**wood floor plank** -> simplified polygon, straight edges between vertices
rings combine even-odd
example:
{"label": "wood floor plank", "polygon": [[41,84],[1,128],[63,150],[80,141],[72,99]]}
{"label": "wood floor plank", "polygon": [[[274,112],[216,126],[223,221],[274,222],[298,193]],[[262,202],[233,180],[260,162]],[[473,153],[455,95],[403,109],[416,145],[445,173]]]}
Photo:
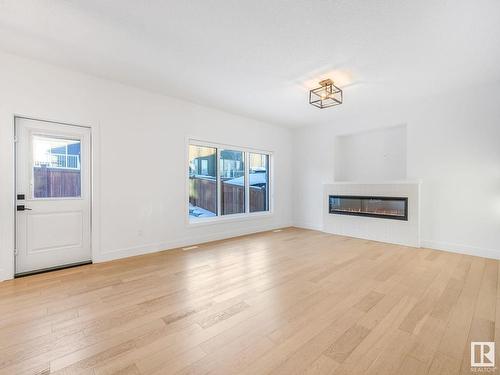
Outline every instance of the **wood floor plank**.
{"label": "wood floor plank", "polygon": [[464,350],[461,368],[461,374],[470,374],[471,368],[470,342],[493,342],[495,339],[495,325],[496,305],[498,266],[496,261],[487,259],[479,292],[468,336],[466,350]]}
{"label": "wood floor plank", "polygon": [[369,334],[364,338],[337,369],[335,373],[342,374],[361,374],[370,373],[372,367],[375,361],[385,352],[387,347],[393,343],[395,339],[395,335],[403,334],[397,328],[401,323],[404,318],[411,310],[415,304],[417,300],[408,297],[404,297],[399,300],[397,304],[390,309],[384,318],[379,321],[377,325],[373,327]]}
{"label": "wood floor plank", "polygon": [[409,375],[423,375],[427,374],[428,370],[426,365],[423,363],[414,358],[409,356],[405,356],[398,370],[399,375],[400,374]]}
{"label": "wood floor plank", "polygon": [[437,352],[434,358],[430,368],[427,375],[455,375],[459,374],[460,368],[460,361],[455,358],[449,356],[440,352]]}
{"label": "wood floor plank", "polygon": [[393,332],[389,341],[380,354],[367,370],[368,373],[373,374],[387,375],[394,374],[399,374],[399,370],[402,366],[408,352],[409,348],[412,344],[414,337],[409,333],[398,329]]}
{"label": "wood floor plank", "polygon": [[460,362],[468,344],[467,340],[481,283],[485,264],[485,259],[479,258],[475,258],[472,262],[463,290],[454,308],[438,348],[439,353],[454,358]]}
{"label": "wood floor plank", "polygon": [[327,349],[324,354],[330,357],[337,362],[342,363],[371,331],[361,325],[357,324],[350,328]]}
{"label": "wood floor plank", "polygon": [[270,373],[274,375],[283,375],[303,372],[317,358],[340,336],[363,316],[363,312],[351,308],[344,312],[341,317],[328,324],[331,320],[325,317],[317,321],[314,329],[302,329],[257,361],[247,368],[244,373]]}
{"label": "wood floor plank", "polygon": [[375,291],[370,291],[364,298],[357,303],[354,307],[359,309],[365,312],[367,312],[379,302],[385,295],[381,293],[379,293]]}
{"label": "wood floor plank", "polygon": [[306,375],[329,375],[333,374],[335,370],[339,365],[338,363],[327,356],[322,355],[314,361],[304,373]]}

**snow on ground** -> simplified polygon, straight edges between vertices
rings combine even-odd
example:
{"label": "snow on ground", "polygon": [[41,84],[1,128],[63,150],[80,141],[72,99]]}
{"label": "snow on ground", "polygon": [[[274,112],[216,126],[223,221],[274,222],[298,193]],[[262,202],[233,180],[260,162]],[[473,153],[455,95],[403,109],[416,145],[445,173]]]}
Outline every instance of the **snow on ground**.
{"label": "snow on ground", "polygon": [[189,216],[191,217],[198,218],[211,217],[216,216],[215,213],[212,212],[204,209],[200,207],[194,206],[191,204],[189,204]]}

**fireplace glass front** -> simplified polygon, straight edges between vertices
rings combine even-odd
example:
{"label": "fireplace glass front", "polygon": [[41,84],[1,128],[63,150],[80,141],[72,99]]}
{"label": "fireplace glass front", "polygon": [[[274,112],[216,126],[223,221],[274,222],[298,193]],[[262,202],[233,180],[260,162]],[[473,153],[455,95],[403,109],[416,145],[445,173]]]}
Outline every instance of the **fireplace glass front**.
{"label": "fireplace glass front", "polygon": [[373,217],[408,221],[408,197],[402,197],[368,196],[355,196],[329,195],[329,214],[336,214]]}

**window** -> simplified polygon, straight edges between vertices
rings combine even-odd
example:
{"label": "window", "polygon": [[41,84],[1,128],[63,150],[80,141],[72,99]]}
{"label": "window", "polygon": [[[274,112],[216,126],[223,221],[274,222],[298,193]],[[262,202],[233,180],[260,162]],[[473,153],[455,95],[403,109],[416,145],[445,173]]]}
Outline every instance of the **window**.
{"label": "window", "polygon": [[217,215],[217,174],[216,167],[217,149],[212,147],[206,147],[194,145],[189,145],[189,213],[190,217],[212,217]]}
{"label": "window", "polygon": [[221,214],[226,215],[246,212],[245,211],[245,180],[244,157],[244,153],[240,151],[222,149],[220,152],[220,172],[221,202]]}
{"label": "window", "polygon": [[269,202],[269,154],[249,153],[249,200],[250,212],[269,211]]}
{"label": "window", "polygon": [[81,189],[80,140],[73,140],[42,136],[33,136],[32,140],[33,162],[33,194],[34,198],[54,198],[81,197]]}
{"label": "window", "polygon": [[199,219],[221,216],[229,217],[230,215],[270,211],[270,176],[269,172],[270,158],[270,153],[248,151],[231,147],[217,146],[192,142],[189,146],[189,219],[193,221]]}

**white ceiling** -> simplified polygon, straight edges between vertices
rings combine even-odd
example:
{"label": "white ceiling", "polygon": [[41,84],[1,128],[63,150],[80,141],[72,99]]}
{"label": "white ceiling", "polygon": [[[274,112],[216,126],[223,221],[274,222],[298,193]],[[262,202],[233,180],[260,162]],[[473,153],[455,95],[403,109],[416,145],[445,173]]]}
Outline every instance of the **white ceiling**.
{"label": "white ceiling", "polygon": [[[453,89],[462,89],[470,85],[500,80],[500,0],[387,0],[383,1],[353,0],[338,1],[328,0],[179,0],[173,1],[99,0],[0,0],[0,49],[53,63],[77,70],[277,124],[291,127],[317,123],[331,122],[341,110],[362,110],[365,105],[395,96],[406,95],[415,97]],[[321,110],[308,105],[308,89],[327,76],[334,79],[344,90],[345,105]]]}

